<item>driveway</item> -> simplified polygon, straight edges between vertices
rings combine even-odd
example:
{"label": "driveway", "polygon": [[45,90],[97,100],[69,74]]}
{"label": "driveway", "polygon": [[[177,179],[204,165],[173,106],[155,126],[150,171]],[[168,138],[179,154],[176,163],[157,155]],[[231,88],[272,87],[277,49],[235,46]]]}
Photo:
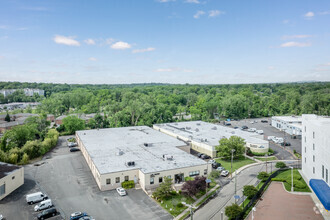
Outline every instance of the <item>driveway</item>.
{"label": "driveway", "polygon": [[[63,219],[69,219],[70,214],[74,212],[81,211],[85,212],[97,219],[163,219],[172,219],[172,216],[165,211],[155,202],[141,190],[132,189],[128,191],[128,195],[123,197],[119,196],[115,190],[101,192],[96,183],[85,160],[80,152],[70,152],[66,144],[66,137],[61,137],[57,147],[45,156],[43,160],[44,164],[37,166],[29,165],[25,167],[25,184],[16,192],[7,198],[13,202],[7,204],[5,201],[3,206],[1,202],[1,212],[3,212],[2,207],[4,207],[6,219],[35,219],[35,215],[31,214],[31,211],[24,207],[33,207],[27,205],[24,200],[25,194],[42,190],[41,191],[47,194],[52,200],[54,205],[60,212]],[[14,202],[18,199],[18,203]]]}

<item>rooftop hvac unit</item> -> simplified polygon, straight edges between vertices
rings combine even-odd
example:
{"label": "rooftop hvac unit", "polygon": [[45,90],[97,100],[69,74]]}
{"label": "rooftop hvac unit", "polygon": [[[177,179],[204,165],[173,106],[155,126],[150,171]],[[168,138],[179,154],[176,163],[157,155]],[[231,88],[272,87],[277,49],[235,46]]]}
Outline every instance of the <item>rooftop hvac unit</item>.
{"label": "rooftop hvac unit", "polygon": [[173,160],[173,156],[167,155],[166,154],[166,159],[172,161]]}
{"label": "rooftop hvac unit", "polygon": [[197,123],[195,124],[199,126],[200,124],[201,123]]}
{"label": "rooftop hvac unit", "polygon": [[190,130],[192,128],[187,126],[186,129],[186,130]]}
{"label": "rooftop hvac unit", "polygon": [[207,142],[207,139],[204,139],[205,142]]}
{"label": "rooftop hvac unit", "polygon": [[197,128],[194,130],[197,132],[200,130]]}
{"label": "rooftop hvac unit", "polygon": [[148,143],[144,143],[144,146],[147,147],[150,145]]}
{"label": "rooftop hvac unit", "polygon": [[201,142],[204,142],[204,139],[201,139]]}
{"label": "rooftop hvac unit", "polygon": [[217,127],[215,126],[211,128],[214,130],[217,130]]}
{"label": "rooftop hvac unit", "polygon": [[120,156],[124,154],[125,153],[121,150],[120,149],[117,153],[117,156]]}
{"label": "rooftop hvac unit", "polygon": [[131,162],[128,162],[127,165],[130,166],[132,165]]}

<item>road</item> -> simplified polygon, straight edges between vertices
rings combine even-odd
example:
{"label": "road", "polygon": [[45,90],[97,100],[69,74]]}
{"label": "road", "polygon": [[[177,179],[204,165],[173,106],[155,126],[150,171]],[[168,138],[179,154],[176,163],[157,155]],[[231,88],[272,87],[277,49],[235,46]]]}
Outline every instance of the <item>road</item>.
{"label": "road", "polygon": [[[221,188],[220,192],[217,197],[212,200],[203,207],[196,212],[193,217],[197,220],[220,219],[220,214],[222,210],[224,213],[224,207],[233,203],[234,203],[235,187],[235,183],[234,179],[226,185]],[[257,174],[262,171],[266,171],[266,164],[258,164],[260,165],[253,166],[242,171],[241,173],[237,175],[237,192],[236,194],[242,197],[242,190],[243,186],[248,185],[255,185],[258,183]],[[273,163],[272,170],[276,169],[275,168]],[[270,165],[268,165],[268,171],[270,171]]]}

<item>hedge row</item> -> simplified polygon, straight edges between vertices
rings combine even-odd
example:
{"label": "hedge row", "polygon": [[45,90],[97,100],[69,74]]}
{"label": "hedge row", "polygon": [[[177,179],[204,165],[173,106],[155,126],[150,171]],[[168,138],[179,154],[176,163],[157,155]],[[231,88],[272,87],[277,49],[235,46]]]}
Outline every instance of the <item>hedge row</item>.
{"label": "hedge row", "polygon": [[123,184],[121,184],[123,188],[128,189],[136,187],[135,186],[135,184],[133,180],[129,181],[125,181],[121,183]]}

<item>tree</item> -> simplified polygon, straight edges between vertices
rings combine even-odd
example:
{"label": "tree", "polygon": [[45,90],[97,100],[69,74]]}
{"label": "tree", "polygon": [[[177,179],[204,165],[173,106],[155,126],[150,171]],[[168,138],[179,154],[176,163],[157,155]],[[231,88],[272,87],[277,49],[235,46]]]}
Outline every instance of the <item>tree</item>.
{"label": "tree", "polygon": [[239,216],[242,211],[242,209],[239,205],[235,204],[233,204],[230,206],[225,207],[225,215],[230,219],[235,219]]}
{"label": "tree", "polygon": [[270,175],[266,172],[259,172],[259,174],[257,176],[258,179],[262,181],[266,181],[269,177]]}
{"label": "tree", "polygon": [[286,166],[287,165],[283,162],[277,162],[275,166],[277,168],[285,168]]}
{"label": "tree", "polygon": [[251,199],[257,194],[258,190],[257,188],[252,185],[245,185],[243,188],[243,195],[247,197],[249,199]]}
{"label": "tree", "polygon": [[171,179],[167,177],[165,177],[164,180],[164,182],[160,184],[160,185],[153,193],[153,197],[159,199],[163,199],[169,197],[172,190],[171,185],[172,187],[172,179]]}
{"label": "tree", "polygon": [[8,111],[5,117],[5,121],[10,122],[11,121],[10,116],[8,113]]}
{"label": "tree", "polygon": [[23,164],[27,164],[29,160],[29,156],[25,153],[24,154],[21,161],[22,161]]}
{"label": "tree", "polygon": [[190,180],[185,182],[182,187],[182,192],[183,194],[188,196],[192,196],[196,195],[199,191],[202,191],[206,189],[206,181],[205,183],[206,177],[200,176],[196,176],[194,180]]}
{"label": "tree", "polygon": [[66,132],[70,133],[68,134],[73,134],[78,130],[84,130],[85,128],[85,121],[81,119],[80,119],[76,116],[67,116],[69,117],[65,117],[62,121],[63,121],[63,124],[62,124],[64,127]]}
{"label": "tree", "polygon": [[225,159],[230,159],[232,154],[232,149],[234,149],[233,157],[236,158],[237,158],[243,155],[245,150],[245,142],[243,138],[236,136],[232,136],[228,139],[226,138],[222,138],[219,142],[219,146],[216,147],[217,152],[218,150],[218,155],[219,157],[223,157]]}

